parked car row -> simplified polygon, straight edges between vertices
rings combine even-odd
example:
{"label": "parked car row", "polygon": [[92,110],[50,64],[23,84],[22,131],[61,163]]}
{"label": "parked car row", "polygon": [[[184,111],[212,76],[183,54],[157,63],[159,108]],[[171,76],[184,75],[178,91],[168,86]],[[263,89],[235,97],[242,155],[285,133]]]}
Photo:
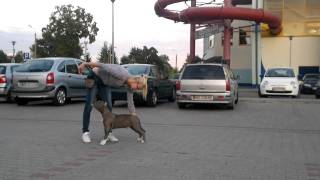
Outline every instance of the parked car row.
{"label": "parked car row", "polygon": [[[53,104],[60,106],[71,100],[73,98],[81,98],[86,96],[85,80],[87,73],[79,74],[78,67],[83,61],[72,58],[56,58],[41,58],[28,61],[22,64],[0,64],[0,96],[6,97],[8,101],[14,97],[18,105],[26,105],[30,101],[46,99],[52,100]],[[156,106],[159,100],[166,99],[171,102],[175,101],[176,93],[175,84],[162,74],[160,72],[157,66],[148,64],[131,64],[129,65],[124,65],[133,76],[137,76],[146,75],[148,79],[147,82],[148,87],[147,98],[145,99],[142,98],[142,91],[138,90],[134,92],[134,97],[135,101],[144,101],[149,106]],[[122,100],[126,100],[126,90],[123,86],[112,90],[112,101]]]}
{"label": "parked car row", "polygon": [[[170,102],[177,100],[177,104],[179,108],[184,108],[189,104],[220,104],[225,105],[228,109],[233,109],[238,102],[239,98],[238,81],[239,77],[236,77],[227,65],[211,63],[198,63],[186,65],[172,80],[165,76],[161,73],[157,66],[148,64],[130,64],[122,65],[134,76],[139,76],[143,75],[148,78],[147,83],[148,89],[146,98],[143,98],[141,89],[134,91],[134,98],[135,102],[144,102],[146,105],[155,107],[159,100],[167,100]],[[4,97],[9,102],[15,98],[18,105],[25,105],[30,101],[42,99],[51,99],[52,103],[59,106],[64,104],[74,98],[85,97],[86,93],[85,83],[86,73],[80,74],[77,67],[84,61],[72,58],[56,58],[42,58],[31,60],[22,64],[9,63],[5,64],[0,64],[0,97]],[[259,87],[258,93],[260,97],[284,95],[294,97],[298,97],[300,92],[305,93],[314,93],[316,98],[320,98],[320,74],[309,74],[305,75],[300,86],[292,68],[278,68],[271,68],[266,71]],[[112,102],[120,100],[126,100],[126,91],[125,87],[121,87],[112,89]]]}

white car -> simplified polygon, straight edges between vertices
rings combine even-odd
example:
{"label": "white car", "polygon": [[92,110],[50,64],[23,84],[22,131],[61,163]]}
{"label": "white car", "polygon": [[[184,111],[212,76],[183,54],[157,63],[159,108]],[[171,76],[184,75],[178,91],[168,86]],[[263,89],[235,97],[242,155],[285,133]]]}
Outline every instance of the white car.
{"label": "white car", "polygon": [[292,68],[271,68],[266,71],[259,88],[259,96],[262,97],[266,97],[270,95],[276,95],[297,97],[299,94],[299,83],[297,77],[296,77]]}

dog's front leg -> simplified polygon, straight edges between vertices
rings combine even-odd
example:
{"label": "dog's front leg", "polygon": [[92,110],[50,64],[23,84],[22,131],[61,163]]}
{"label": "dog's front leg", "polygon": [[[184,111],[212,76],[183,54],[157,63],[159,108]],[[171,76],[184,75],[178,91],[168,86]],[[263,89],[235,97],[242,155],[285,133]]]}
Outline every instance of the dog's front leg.
{"label": "dog's front leg", "polygon": [[104,129],[105,133],[104,139],[102,140],[101,140],[100,144],[103,145],[105,145],[108,140],[108,136],[111,130],[111,129],[112,128],[108,127]]}

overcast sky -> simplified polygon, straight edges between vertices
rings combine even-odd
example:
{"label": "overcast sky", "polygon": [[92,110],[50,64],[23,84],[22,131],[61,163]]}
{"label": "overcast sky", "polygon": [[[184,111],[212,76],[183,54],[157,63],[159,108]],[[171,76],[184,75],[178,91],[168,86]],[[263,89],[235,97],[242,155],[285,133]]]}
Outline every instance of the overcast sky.
{"label": "overcast sky", "polygon": [[[7,0],[1,3],[2,7],[0,13],[0,50],[4,51],[8,54],[12,54],[12,46],[11,41],[16,41],[15,49],[17,51],[21,50],[28,53],[30,45],[34,42],[34,33],[36,32],[38,38],[41,38],[41,28],[45,27],[49,22],[50,14],[54,11],[56,6],[71,4],[75,6],[79,6],[85,8],[86,12],[92,14],[98,26],[99,30],[95,43],[88,46],[91,56],[96,57],[99,53],[103,45],[104,41],[111,43],[112,37],[112,23],[111,19],[112,15],[112,4],[110,0],[26,0]],[[190,26],[182,23],[176,23],[167,19],[158,17],[154,11],[154,5],[157,0],[115,0],[115,53],[120,57],[127,55],[132,47],[137,47],[142,48],[144,45],[150,48],[152,46],[156,48],[160,54],[166,54],[170,57],[170,62],[174,67],[176,53],[178,56],[178,68],[183,64],[189,51],[189,32]],[[196,54],[201,57],[203,53],[202,46],[202,40],[197,40]],[[184,3],[180,3],[169,7],[170,9],[181,10],[187,7]],[[32,28],[28,27],[30,24]]]}

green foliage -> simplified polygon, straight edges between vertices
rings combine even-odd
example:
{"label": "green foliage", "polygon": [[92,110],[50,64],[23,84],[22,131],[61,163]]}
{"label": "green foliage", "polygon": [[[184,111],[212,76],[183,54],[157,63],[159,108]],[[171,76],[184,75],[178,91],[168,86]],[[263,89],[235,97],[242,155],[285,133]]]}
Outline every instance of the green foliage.
{"label": "green foliage", "polygon": [[18,51],[15,55],[14,60],[15,58],[15,63],[23,63],[23,52],[22,51]]}
{"label": "green foliage", "polygon": [[8,59],[6,53],[2,50],[0,50],[0,63],[4,63],[8,62]]}
{"label": "green foliage", "polygon": [[142,49],[135,47],[132,48],[128,56],[123,56],[121,59],[121,64],[130,64],[134,63],[143,64],[153,64],[158,66],[161,72],[164,76],[168,76],[170,72],[172,69],[171,65],[169,63],[169,57],[166,55],[158,55],[158,51],[153,47],[149,48],[145,46]]}
{"label": "green foliage", "polygon": [[[98,58],[101,63],[107,63],[111,64],[112,63],[111,56],[112,58],[111,54],[112,50],[110,45],[109,47],[107,43],[104,43],[104,46],[103,46],[99,55],[99,58]],[[118,62],[116,54],[115,55],[115,63],[118,64]]]}
{"label": "green foliage", "polygon": [[[71,5],[63,5],[61,6],[57,6],[55,12],[52,13],[49,19],[49,23],[46,27],[42,29],[42,35],[43,39],[37,39],[37,57],[60,56],[69,57],[80,58],[83,53],[82,49],[80,45],[80,39],[84,38],[89,40],[90,44],[94,42],[98,31],[99,30],[97,26],[96,22],[93,21],[93,17],[90,13],[86,13],[84,8],[78,7],[76,8]],[[33,44],[30,49],[34,54],[35,47]]]}

